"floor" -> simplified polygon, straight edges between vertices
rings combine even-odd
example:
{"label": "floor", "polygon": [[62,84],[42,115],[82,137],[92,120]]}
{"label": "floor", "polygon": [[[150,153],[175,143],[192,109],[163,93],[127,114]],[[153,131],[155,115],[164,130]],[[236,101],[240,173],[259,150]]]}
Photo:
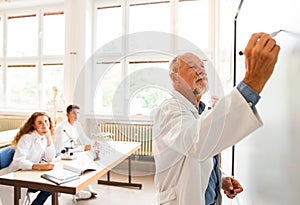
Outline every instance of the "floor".
{"label": "floor", "polygon": [[[103,185],[99,185],[95,182],[91,184],[94,189],[98,191],[98,197],[93,199],[85,200],[77,200],[77,205],[121,205],[119,204],[126,205],[141,205],[139,204],[148,205],[155,205],[155,198],[153,180],[153,175],[149,175],[147,176],[136,176],[132,177],[132,183],[142,183],[142,189],[140,190],[137,188],[130,188],[110,186]],[[60,197],[60,205],[72,205],[76,204],[73,201],[73,195],[63,194]],[[114,173],[111,173],[111,180],[119,180],[125,182],[129,180],[127,176]],[[52,203],[48,200],[47,205]],[[106,180],[106,175],[102,177]]]}
{"label": "floor", "polygon": [[[97,198],[86,200],[80,200],[75,203],[73,200],[73,195],[66,194],[62,194],[59,198],[59,204],[62,205],[124,205],[155,205],[155,199],[154,182],[153,184],[154,176],[152,175],[145,175],[139,174],[132,177],[132,183],[142,183],[142,189],[140,190],[136,188],[130,188],[100,185],[95,182],[90,185],[99,193]],[[120,174],[121,172],[116,173],[112,171],[111,176],[111,180],[115,181],[128,182],[128,176]],[[232,200],[223,195],[223,205],[244,204],[239,197]],[[44,205],[51,205],[51,197],[50,196]],[[104,180],[106,179],[106,175],[100,178]],[[1,203],[0,200],[0,205],[7,205]],[[12,188],[9,192],[13,192]],[[35,197],[32,195],[32,200]]]}

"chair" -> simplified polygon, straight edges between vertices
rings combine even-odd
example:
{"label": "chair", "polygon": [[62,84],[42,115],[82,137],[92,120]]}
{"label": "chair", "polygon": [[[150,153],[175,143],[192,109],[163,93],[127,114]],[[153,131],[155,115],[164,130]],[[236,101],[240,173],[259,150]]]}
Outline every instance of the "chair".
{"label": "chair", "polygon": [[[15,151],[12,147],[13,146],[5,146],[7,147],[0,148],[0,169],[2,169],[8,167],[10,164],[12,162]],[[26,205],[31,203],[30,193],[32,192],[27,191],[26,194],[25,199],[23,204]],[[1,205],[1,201],[0,203]]]}
{"label": "chair", "polygon": [[[10,164],[12,162],[15,151],[12,147],[13,146],[7,146],[0,149],[0,169],[2,169],[8,167]],[[25,204],[29,203],[31,202],[29,194],[29,193],[27,190],[26,197],[24,203]]]}
{"label": "chair", "polygon": [[[15,151],[14,150],[12,147],[13,146],[8,146],[4,147],[1,147],[0,150],[0,168],[1,170],[8,167],[11,163],[12,162]],[[8,196],[7,198],[7,193],[4,192],[8,191],[9,187],[4,186],[4,188],[1,184],[1,188],[2,196],[0,198],[1,198],[0,203],[1,205],[1,200],[3,204],[6,204],[12,202],[11,199],[10,200]],[[6,173],[6,171],[3,172]]]}
{"label": "chair", "polygon": [[0,169],[2,169],[8,167],[12,161],[14,154],[15,151],[14,150],[12,147],[13,146],[5,146],[7,147],[0,148]]}
{"label": "chair", "polygon": [[30,193],[32,193],[27,190],[24,201],[23,205],[29,205],[31,202]]}

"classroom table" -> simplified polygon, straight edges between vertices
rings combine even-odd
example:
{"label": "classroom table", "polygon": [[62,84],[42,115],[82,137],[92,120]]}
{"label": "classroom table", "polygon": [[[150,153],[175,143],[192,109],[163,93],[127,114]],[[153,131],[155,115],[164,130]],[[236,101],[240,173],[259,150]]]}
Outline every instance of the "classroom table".
{"label": "classroom table", "polygon": [[96,161],[93,159],[92,152],[87,151],[74,153],[75,159],[71,160],[63,160],[59,157],[55,159],[54,163],[55,165],[55,169],[61,169],[63,166],[63,164],[80,164],[82,167],[96,169],[80,176],[80,178],[69,182],[58,185],[41,177],[42,174],[47,173],[47,171],[27,170],[29,171],[22,170],[7,174],[0,177],[0,184],[12,186],[14,187],[14,204],[19,205],[19,201],[20,197],[21,187],[30,188],[32,189],[48,191],[52,193],[52,205],[58,205],[58,194],[61,193],[72,194],[76,194],[94,181],[98,180],[102,176],[108,172],[113,168],[132,155],[136,151],[141,148],[141,142],[135,142],[109,141],[111,142],[106,142],[106,148],[102,147],[103,152],[99,160]]}

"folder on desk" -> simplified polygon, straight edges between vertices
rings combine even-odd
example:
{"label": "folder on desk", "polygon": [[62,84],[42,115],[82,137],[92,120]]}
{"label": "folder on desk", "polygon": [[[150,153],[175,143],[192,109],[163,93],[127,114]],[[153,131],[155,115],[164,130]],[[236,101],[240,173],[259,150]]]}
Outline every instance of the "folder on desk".
{"label": "folder on desk", "polygon": [[41,177],[55,183],[55,184],[59,185],[70,181],[75,180],[80,178],[80,175],[77,173],[64,169],[55,169],[41,175]]}

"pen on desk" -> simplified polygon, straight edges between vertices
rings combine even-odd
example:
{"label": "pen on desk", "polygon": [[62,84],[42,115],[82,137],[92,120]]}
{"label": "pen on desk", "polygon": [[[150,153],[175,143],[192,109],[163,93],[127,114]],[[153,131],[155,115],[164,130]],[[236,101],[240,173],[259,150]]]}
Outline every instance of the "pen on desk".
{"label": "pen on desk", "polygon": [[[276,35],[282,31],[286,31],[284,30],[279,30],[274,32],[273,31],[270,35],[271,37],[275,37]],[[239,51],[239,55],[243,55],[243,51]]]}
{"label": "pen on desk", "polygon": [[41,162],[42,163],[48,163],[49,165],[49,163],[46,159],[42,159]]}

